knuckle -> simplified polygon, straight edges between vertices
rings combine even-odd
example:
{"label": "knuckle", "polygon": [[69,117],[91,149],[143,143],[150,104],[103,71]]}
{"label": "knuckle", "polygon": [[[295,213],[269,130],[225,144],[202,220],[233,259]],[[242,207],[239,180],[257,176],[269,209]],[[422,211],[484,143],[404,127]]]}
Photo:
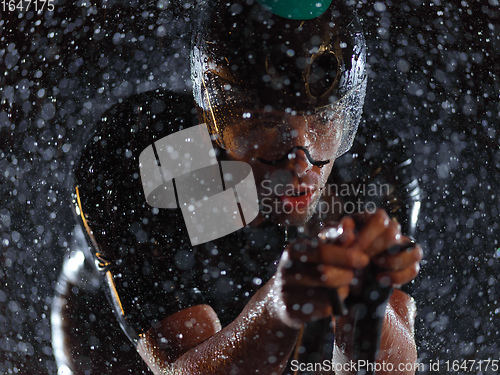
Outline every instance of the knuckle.
{"label": "knuckle", "polygon": [[423,259],[423,252],[422,248],[418,245],[417,245],[414,251],[415,255],[415,260],[419,262]]}
{"label": "knuckle", "polygon": [[392,233],[397,234],[401,234],[401,226],[397,221],[393,220],[389,220],[388,227],[388,228]]}
{"label": "knuckle", "polygon": [[388,215],[386,211],[382,209],[377,209],[377,210],[374,215],[373,218],[376,222],[381,224],[385,226],[388,226],[390,222],[390,220]]}
{"label": "knuckle", "polygon": [[404,284],[409,282],[418,276],[420,266],[417,264],[414,265],[409,267],[409,269],[400,272],[396,277],[395,283],[398,284]]}
{"label": "knuckle", "polygon": [[398,244],[402,238],[399,224],[394,222],[395,221],[390,220],[390,223],[386,228],[384,232],[384,236],[387,240],[389,242],[393,245]]}
{"label": "knuckle", "polygon": [[355,225],[355,223],[352,217],[350,216],[345,216],[341,219],[340,224],[343,227],[354,227]]}

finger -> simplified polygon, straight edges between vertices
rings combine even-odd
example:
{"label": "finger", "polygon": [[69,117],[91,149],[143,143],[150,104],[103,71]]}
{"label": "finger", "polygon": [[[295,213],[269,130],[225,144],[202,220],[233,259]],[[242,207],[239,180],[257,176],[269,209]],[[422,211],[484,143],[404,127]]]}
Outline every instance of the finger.
{"label": "finger", "polygon": [[382,253],[386,252],[387,249],[391,248],[400,244],[403,238],[401,234],[401,229],[399,223],[393,220],[390,220],[385,230],[379,237],[375,238],[371,245],[367,250],[372,257]]}
{"label": "finger", "polygon": [[418,275],[420,268],[420,263],[415,263],[410,266],[404,269],[399,271],[389,272],[384,272],[380,273],[377,277],[378,282],[383,286],[400,286],[408,283],[412,280]]}
{"label": "finger", "polygon": [[359,250],[349,248],[327,243],[320,243],[315,251],[304,252],[294,251],[290,251],[290,259],[304,263],[314,263],[346,268],[362,268],[369,264],[370,259],[366,254]]}
{"label": "finger", "polygon": [[345,286],[350,284],[354,276],[353,271],[341,268],[330,266],[306,264],[292,264],[292,266],[282,275],[286,285],[296,285],[312,287],[322,287],[335,288],[341,286]]}
{"label": "finger", "polygon": [[[361,229],[355,242],[355,246],[366,253],[370,254],[372,245],[377,238],[381,236],[389,225],[391,221],[387,213],[383,210],[379,209],[368,219],[366,223]],[[376,242],[377,249],[383,246],[380,242]]]}
{"label": "finger", "polygon": [[394,255],[392,255],[385,253],[379,255],[373,258],[373,262],[380,267],[387,270],[395,271],[399,271],[411,266],[413,263],[422,261],[423,253],[422,249],[419,245],[415,245],[410,251],[404,251]]}
{"label": "finger", "polygon": [[363,245],[364,247],[364,252],[368,254],[371,257],[386,251],[389,248],[400,243],[403,240],[400,224],[393,220],[383,220],[380,218],[375,220],[367,225],[368,238],[372,240],[368,243],[368,239],[360,237],[361,242],[365,241]]}
{"label": "finger", "polygon": [[405,251],[409,252],[418,245],[415,239],[411,237],[405,236],[402,239],[401,243],[395,245],[387,249],[387,254],[392,255],[398,254]]}
{"label": "finger", "polygon": [[366,266],[371,261],[368,255],[358,249],[334,245],[326,243],[320,243],[318,246],[318,251],[315,253],[319,256],[321,263],[334,266],[346,268],[361,268]]}
{"label": "finger", "polygon": [[340,244],[344,245],[349,246],[353,243],[356,237],[355,231],[356,227],[356,225],[354,221],[350,216],[343,217],[340,223],[341,224],[343,228],[343,232],[339,239]]}

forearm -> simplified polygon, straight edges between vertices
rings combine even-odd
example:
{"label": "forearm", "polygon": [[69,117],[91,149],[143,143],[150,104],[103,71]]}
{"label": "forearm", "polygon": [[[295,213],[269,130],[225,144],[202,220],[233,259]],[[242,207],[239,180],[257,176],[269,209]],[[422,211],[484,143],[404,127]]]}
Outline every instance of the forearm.
{"label": "forearm", "polygon": [[[416,312],[415,304],[412,298],[399,290],[395,290],[387,306],[383,327],[380,345],[380,350],[377,363],[382,371],[377,371],[377,375],[394,374],[400,374],[411,375],[415,373],[414,369],[417,358],[416,344],[414,338],[413,326]],[[338,320],[336,326],[336,341],[334,351],[334,361],[340,363],[349,363],[353,358],[353,350],[351,337],[349,328],[353,322],[347,317]],[[345,372],[339,372],[338,375],[354,374],[346,370]]]}
{"label": "forearm", "polygon": [[282,322],[276,312],[274,294],[271,281],[257,292],[239,316],[230,324],[204,341],[183,353],[173,361],[151,342],[143,342],[138,349],[141,354],[155,374],[180,374],[184,375],[195,374],[228,374],[232,373],[245,374],[255,373],[274,374],[281,374],[295,345],[298,333],[297,329],[289,327]]}

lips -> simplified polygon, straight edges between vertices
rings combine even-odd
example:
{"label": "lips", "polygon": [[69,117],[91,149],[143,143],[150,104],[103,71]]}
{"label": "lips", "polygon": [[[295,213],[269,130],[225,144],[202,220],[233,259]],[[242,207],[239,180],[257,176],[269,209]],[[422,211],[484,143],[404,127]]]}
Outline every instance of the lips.
{"label": "lips", "polygon": [[312,202],[317,196],[320,189],[321,174],[311,170],[300,176],[293,171],[281,168],[277,168],[272,170],[267,170],[261,186],[261,195],[265,198],[273,196],[272,199],[280,203],[281,208],[275,205],[275,210],[285,214],[300,213],[307,213]]}
{"label": "lips", "polygon": [[306,209],[309,205],[316,190],[312,187],[299,187],[294,189],[286,194],[278,197],[282,203],[285,208],[292,209],[296,211],[300,211]]}

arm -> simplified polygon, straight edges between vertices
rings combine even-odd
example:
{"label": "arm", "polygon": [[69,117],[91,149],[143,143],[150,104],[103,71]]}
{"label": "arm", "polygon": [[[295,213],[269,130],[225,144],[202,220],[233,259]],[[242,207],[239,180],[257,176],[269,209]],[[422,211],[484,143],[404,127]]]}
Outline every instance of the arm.
{"label": "arm", "polygon": [[137,348],[139,353],[155,374],[228,374],[232,373],[247,374],[259,372],[265,374],[281,374],[295,345],[299,329],[284,324],[277,313],[275,283],[274,277],[256,293],[239,316],[222,330],[216,314],[210,306],[200,305],[181,311],[162,320],[157,328],[149,330],[140,340]]}
{"label": "arm", "polygon": [[[397,374],[414,374],[417,357],[416,345],[414,339],[414,321],[416,313],[415,302],[409,295],[397,289],[395,289],[387,305],[380,346],[380,351],[377,363],[381,366],[380,368],[388,371],[379,371],[376,375]],[[348,327],[352,326],[352,320],[348,317],[342,317],[336,321],[336,341],[333,356],[333,360],[338,363],[349,363],[352,357],[352,343]],[[336,375],[342,375],[353,374],[353,372],[344,371]],[[393,371],[391,371],[389,366],[393,366]]]}
{"label": "arm", "polygon": [[[419,271],[419,263],[422,257],[422,249],[417,245],[408,251],[392,254],[386,251],[393,246],[405,244],[410,240],[401,234],[399,225],[388,217],[384,210],[379,210],[375,214],[356,217],[356,222],[350,217],[344,218],[341,223],[343,234],[332,242],[320,243],[314,248],[305,246],[305,250],[296,250],[289,255],[296,264],[288,268],[288,283],[285,289],[296,283],[295,290],[307,284],[310,288],[321,285],[335,288],[332,282],[334,278],[338,281],[342,270],[357,276],[351,276],[353,281],[345,285],[336,286],[339,296],[344,299],[349,294],[360,294],[365,288],[364,274],[367,264],[376,265],[377,269],[376,279],[383,285],[395,287],[405,284],[415,278]],[[394,372],[388,371],[378,371],[377,375],[390,374],[413,374],[417,356],[413,330],[413,324],[415,316],[415,304],[412,298],[396,289],[388,302],[382,331],[381,344],[378,362],[388,363],[387,369],[394,368]],[[346,316],[336,321],[336,347],[333,359],[338,364],[349,363],[353,360],[352,317]],[[327,317],[332,311],[324,304],[328,297],[319,291],[320,298],[310,298],[309,302],[313,304],[311,315],[317,318]],[[304,320],[308,318],[293,311],[292,305],[302,303],[300,293],[287,299],[288,306],[287,313],[291,319]],[[300,282],[292,281],[300,278]]]}
{"label": "arm", "polygon": [[[349,294],[355,269],[364,267],[371,261],[384,263],[386,272],[380,273],[379,277],[388,277],[391,284],[403,284],[415,277],[418,270],[414,265],[421,255],[417,250],[406,255],[379,256],[380,251],[404,240],[393,232],[400,230],[385,222],[386,213],[374,217],[366,226],[375,230],[360,235],[357,244],[352,238],[345,240],[343,244],[328,244],[312,245],[310,241],[304,240],[290,244],[284,252],[275,275],[267,284],[256,293],[239,316],[230,324],[222,330],[215,311],[206,305],[195,306],[163,319],[156,328],[150,330],[140,339],[138,351],[155,374],[228,374],[232,373],[247,374],[252,373],[281,374],[295,346],[300,326],[305,322],[331,316],[332,312],[328,299],[327,288],[337,288],[342,299]],[[396,293],[387,312],[382,346],[387,349],[388,359],[407,363],[416,351],[413,339],[411,304],[403,298],[399,304]],[[393,347],[400,341],[409,343],[407,357],[396,357]],[[350,219],[343,222],[346,236],[353,235],[354,222]],[[346,327],[345,322],[339,322],[337,326]],[[374,246],[373,240],[383,238]],[[395,335],[399,341],[390,342]],[[349,349],[344,354],[349,357]]]}
{"label": "arm", "polygon": [[[389,220],[384,211],[379,211],[368,219],[372,224],[365,223],[357,237],[350,245],[361,249],[371,257],[371,262],[378,268],[377,279],[381,284],[396,287],[412,280],[419,273],[419,263],[422,258],[422,249],[418,245],[411,250],[391,255],[385,249],[409,240],[401,235],[399,226],[396,221]],[[414,337],[414,321],[416,313],[415,303],[412,298],[398,289],[395,289],[387,305],[382,331],[379,354],[377,362],[382,370],[376,374],[414,374],[417,355]],[[352,353],[353,349],[350,329],[353,323],[352,317],[346,316],[336,321],[336,347],[334,351],[334,360],[341,362],[349,361],[353,357]],[[353,293],[357,292],[355,287]]]}

